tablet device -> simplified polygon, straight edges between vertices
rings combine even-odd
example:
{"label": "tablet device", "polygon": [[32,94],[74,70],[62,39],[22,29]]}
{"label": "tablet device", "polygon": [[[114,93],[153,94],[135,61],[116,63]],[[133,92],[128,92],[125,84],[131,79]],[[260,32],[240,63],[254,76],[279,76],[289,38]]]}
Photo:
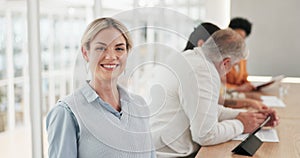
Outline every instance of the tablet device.
{"label": "tablet device", "polygon": [[253,156],[259,147],[261,146],[262,142],[259,138],[255,136],[255,132],[256,133],[271,119],[271,116],[268,116],[263,123],[252,132],[249,135],[249,136],[236,147],[231,151],[236,154],[249,156]]}
{"label": "tablet device", "polygon": [[280,75],[275,77],[274,78],[273,76],[271,80],[265,83],[260,84],[255,86],[255,90],[259,90],[270,85],[275,83],[276,82],[280,82],[284,77],[284,75]]}

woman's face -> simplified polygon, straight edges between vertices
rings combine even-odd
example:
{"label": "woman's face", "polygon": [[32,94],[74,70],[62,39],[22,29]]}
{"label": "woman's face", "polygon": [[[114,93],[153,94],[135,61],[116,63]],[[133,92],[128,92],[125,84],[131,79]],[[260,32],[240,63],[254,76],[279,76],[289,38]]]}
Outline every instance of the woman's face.
{"label": "woman's face", "polygon": [[108,29],[101,30],[90,43],[90,50],[83,50],[83,55],[85,59],[89,62],[89,67],[92,74],[92,79],[95,81],[108,81],[112,80],[117,79],[120,74],[124,71],[126,64],[127,56],[126,41],[120,31],[114,28],[106,28]]}

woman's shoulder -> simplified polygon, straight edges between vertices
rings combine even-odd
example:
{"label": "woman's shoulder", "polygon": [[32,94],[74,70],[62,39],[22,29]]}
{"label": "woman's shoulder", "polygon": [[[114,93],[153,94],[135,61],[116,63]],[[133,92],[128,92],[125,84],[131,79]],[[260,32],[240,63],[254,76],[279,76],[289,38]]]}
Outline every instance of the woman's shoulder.
{"label": "woman's shoulder", "polygon": [[[51,141],[52,143],[52,141],[57,143],[57,139],[64,137],[67,135],[71,136],[73,132],[74,133],[77,141],[80,136],[80,130],[79,125],[76,118],[71,110],[67,104],[67,103],[59,101],[55,106],[51,109],[46,118],[46,129],[48,133],[48,137],[50,137]],[[65,139],[74,139],[69,137]]]}
{"label": "woman's shoulder", "polygon": [[50,110],[47,116],[47,118],[54,117],[52,116],[59,117],[64,117],[70,115],[71,117],[72,113],[72,112],[70,108],[67,104],[67,103],[60,101],[58,101],[56,105]]}

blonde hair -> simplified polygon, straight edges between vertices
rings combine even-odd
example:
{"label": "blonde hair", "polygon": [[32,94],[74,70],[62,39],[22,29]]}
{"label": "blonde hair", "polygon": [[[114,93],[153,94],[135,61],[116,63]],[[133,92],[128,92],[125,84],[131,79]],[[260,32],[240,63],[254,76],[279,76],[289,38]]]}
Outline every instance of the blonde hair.
{"label": "blonde hair", "polygon": [[121,32],[126,41],[126,47],[128,51],[132,48],[132,40],[128,32],[128,29],[120,22],[119,21],[112,18],[99,18],[97,19],[96,19],[89,24],[84,33],[81,40],[81,47],[83,47],[87,50],[91,49],[90,48],[90,43],[95,37],[99,32],[105,29],[113,27],[114,28]]}

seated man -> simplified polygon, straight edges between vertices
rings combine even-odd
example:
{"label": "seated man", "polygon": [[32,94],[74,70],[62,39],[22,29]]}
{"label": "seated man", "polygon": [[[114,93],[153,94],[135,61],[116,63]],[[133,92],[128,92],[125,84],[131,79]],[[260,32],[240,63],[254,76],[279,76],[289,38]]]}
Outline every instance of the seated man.
{"label": "seated man", "polygon": [[[262,103],[259,95],[249,92],[250,93],[236,92],[231,92],[233,93],[226,92],[226,87],[222,86],[224,85],[222,83],[220,94],[219,104],[223,105],[227,107],[236,108],[247,108],[260,109],[267,108],[267,106]],[[196,47],[201,47],[208,38],[216,31],[220,30],[221,29],[217,26],[211,23],[205,22],[206,23],[202,23],[194,29],[194,31],[190,34],[189,39],[184,50],[184,51],[188,50],[193,49]]]}
{"label": "seated man", "polygon": [[150,119],[153,139],[157,152],[157,157],[183,157],[190,156],[198,152],[200,146],[213,145],[228,141],[238,135],[251,132],[264,121],[267,116],[271,114],[272,118],[268,123],[269,127],[278,125],[278,118],[272,109],[262,110],[258,112],[246,112],[241,110],[226,108],[222,106],[218,105],[218,101],[221,82],[219,77],[226,75],[233,65],[245,57],[245,44],[243,38],[234,31],[230,29],[216,31],[201,47],[196,47],[192,50],[188,50],[182,53],[184,54],[176,53],[172,56],[164,67],[157,71],[155,82],[158,86],[153,86],[152,97],[152,102],[150,108],[153,115]]}

